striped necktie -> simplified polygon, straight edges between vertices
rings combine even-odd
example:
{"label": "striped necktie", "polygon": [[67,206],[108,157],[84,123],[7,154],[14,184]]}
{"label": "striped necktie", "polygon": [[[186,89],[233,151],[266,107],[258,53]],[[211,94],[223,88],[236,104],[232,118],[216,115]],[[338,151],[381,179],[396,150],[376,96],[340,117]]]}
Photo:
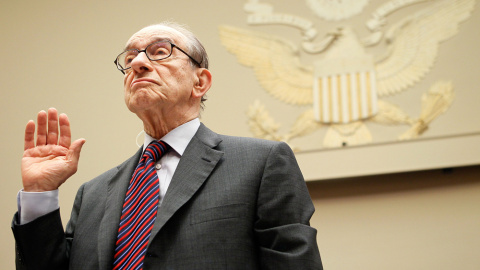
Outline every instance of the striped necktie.
{"label": "striped necktie", "polygon": [[155,168],[155,164],[161,157],[166,152],[170,149],[169,145],[161,141],[152,141],[146,149],[135,171],[128,187],[120,221],[114,257],[114,269],[142,269],[144,259],[149,238],[156,218],[159,199],[159,188],[158,177]]}

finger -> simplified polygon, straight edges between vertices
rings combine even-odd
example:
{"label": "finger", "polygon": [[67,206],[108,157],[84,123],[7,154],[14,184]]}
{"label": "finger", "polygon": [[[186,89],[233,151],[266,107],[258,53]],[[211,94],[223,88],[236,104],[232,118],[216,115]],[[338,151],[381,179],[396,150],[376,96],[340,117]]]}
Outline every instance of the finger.
{"label": "finger", "polygon": [[67,155],[67,159],[71,161],[72,164],[75,164],[75,166],[78,166],[79,159],[81,150],[86,140],[82,138],[75,141],[71,144],[69,151]]}
{"label": "finger", "polygon": [[57,144],[58,142],[58,114],[56,109],[51,107],[48,111],[48,129],[47,140],[47,144]]}
{"label": "finger", "polygon": [[67,115],[62,113],[59,117],[60,134],[59,141],[59,145],[64,147],[69,148],[71,144],[71,132],[69,120],[67,116]]}
{"label": "finger", "polygon": [[36,147],[35,146],[35,140],[34,142],[35,136],[35,122],[32,120],[30,120],[27,124],[25,130],[25,135],[24,150],[25,150]]}
{"label": "finger", "polygon": [[46,139],[47,133],[47,113],[43,110],[39,112],[37,116],[37,146],[41,145],[45,145],[46,143],[47,137]]}

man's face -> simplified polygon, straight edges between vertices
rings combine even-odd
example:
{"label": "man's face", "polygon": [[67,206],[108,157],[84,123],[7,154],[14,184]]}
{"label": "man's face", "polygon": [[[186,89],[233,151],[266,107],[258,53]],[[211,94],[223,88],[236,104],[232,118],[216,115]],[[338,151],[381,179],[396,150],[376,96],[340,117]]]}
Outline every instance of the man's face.
{"label": "man's face", "polygon": [[[130,111],[138,114],[143,113],[154,114],[162,112],[167,112],[175,117],[175,112],[181,113],[192,109],[191,91],[195,83],[195,68],[193,68],[188,57],[177,49],[173,49],[171,56],[165,59],[157,61],[150,61],[142,51],[131,63],[131,68],[127,70],[124,78],[125,100],[126,104]],[[143,29],[136,33],[129,39],[126,49],[137,49],[142,50],[151,43],[161,40],[168,40],[175,44],[186,51],[185,40],[183,35],[175,30],[168,27],[160,26],[152,26]]]}

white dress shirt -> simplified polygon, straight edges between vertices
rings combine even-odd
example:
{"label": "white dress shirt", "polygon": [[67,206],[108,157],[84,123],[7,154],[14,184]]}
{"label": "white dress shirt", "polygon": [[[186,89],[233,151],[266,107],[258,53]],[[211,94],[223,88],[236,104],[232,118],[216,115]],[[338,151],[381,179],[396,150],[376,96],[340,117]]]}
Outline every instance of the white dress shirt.
{"label": "white dress shirt", "polygon": [[[200,119],[196,118],[171,131],[160,139],[170,145],[173,148],[163,156],[156,164],[157,173],[159,181],[160,193],[160,205],[162,202],[180,159],[189,143],[197,131],[200,125]],[[42,192],[27,192],[20,190],[17,196],[18,213],[20,218],[19,223],[24,224],[30,222],[39,217],[59,209],[58,196],[58,188],[57,190]],[[149,143],[155,139],[145,133],[145,137],[143,149],[145,150]]]}

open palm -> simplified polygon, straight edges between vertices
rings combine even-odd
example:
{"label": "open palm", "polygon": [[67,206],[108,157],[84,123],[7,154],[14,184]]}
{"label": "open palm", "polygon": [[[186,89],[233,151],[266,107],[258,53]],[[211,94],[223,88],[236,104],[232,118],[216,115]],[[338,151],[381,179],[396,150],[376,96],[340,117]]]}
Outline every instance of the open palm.
{"label": "open palm", "polygon": [[55,190],[77,171],[80,152],[85,140],[81,139],[71,142],[70,124],[67,116],[62,113],[59,117],[56,109],[50,108],[47,113],[43,111],[39,112],[37,116],[37,139],[35,145],[35,125],[34,121],[28,121],[25,131],[25,150],[22,160],[21,169],[24,191],[30,192],[34,191],[39,192],[44,191]]}

